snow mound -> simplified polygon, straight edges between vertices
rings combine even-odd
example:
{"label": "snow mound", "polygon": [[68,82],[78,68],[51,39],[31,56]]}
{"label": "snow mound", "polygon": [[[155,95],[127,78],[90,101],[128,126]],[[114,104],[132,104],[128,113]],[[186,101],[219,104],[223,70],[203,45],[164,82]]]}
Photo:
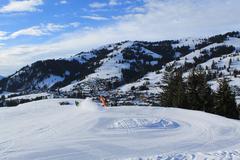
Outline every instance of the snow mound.
{"label": "snow mound", "polygon": [[103,107],[94,102],[93,102],[91,98],[87,98],[80,103],[80,107],[81,111],[88,112],[99,112],[104,110]]}
{"label": "snow mound", "polygon": [[164,119],[155,119],[137,118],[131,119],[133,118],[129,119],[123,119],[112,122],[114,123],[108,128],[115,129],[121,129],[144,128],[148,128],[165,129],[174,129],[179,127],[181,126],[177,123],[176,122]]}

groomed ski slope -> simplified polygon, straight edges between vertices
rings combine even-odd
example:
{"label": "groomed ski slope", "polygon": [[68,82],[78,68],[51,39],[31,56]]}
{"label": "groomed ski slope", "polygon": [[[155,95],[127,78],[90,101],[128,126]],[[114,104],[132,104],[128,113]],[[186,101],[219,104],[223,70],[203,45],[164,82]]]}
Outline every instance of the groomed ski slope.
{"label": "groomed ski slope", "polygon": [[240,121],[228,119],[218,116],[196,111],[170,108],[152,107],[117,107],[104,110],[96,104],[89,100],[81,101],[80,106],[76,107],[73,100],[67,100],[73,103],[67,106],[60,106],[59,102],[64,100],[59,99],[57,100],[45,100],[24,104],[14,108],[0,108],[0,160],[7,160],[97,160],[102,159],[106,160],[115,159],[131,159],[176,160],[209,159],[214,160],[231,159],[240,160]]}

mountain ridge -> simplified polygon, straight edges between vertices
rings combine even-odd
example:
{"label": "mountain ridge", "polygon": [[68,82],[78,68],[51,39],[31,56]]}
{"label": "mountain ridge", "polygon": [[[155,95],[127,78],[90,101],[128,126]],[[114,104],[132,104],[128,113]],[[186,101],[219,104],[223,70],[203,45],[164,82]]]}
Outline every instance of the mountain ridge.
{"label": "mountain ridge", "polygon": [[[224,75],[229,76],[233,79],[235,74],[234,84],[238,83],[238,77],[235,76],[239,74],[240,66],[239,60],[240,42],[240,32],[228,32],[228,33],[201,39],[192,39],[192,38],[176,40],[170,40],[154,42],[140,41],[125,41],[117,43],[105,45],[89,52],[82,52],[68,58],[39,61],[24,67],[12,75],[0,80],[1,91],[18,92],[26,91],[29,92],[35,91],[58,90],[62,92],[70,92],[82,90],[92,92],[91,95],[101,94],[107,91],[128,92],[135,88],[140,91],[147,91],[153,93],[159,93],[158,87],[161,82],[162,73],[167,65],[171,65],[175,67],[183,67],[185,70],[185,74],[193,67],[200,65],[205,69],[210,69],[218,74],[216,78],[211,80],[216,86],[215,81],[220,77]],[[231,60],[231,65],[226,63]],[[223,67],[219,64],[224,62]]]}

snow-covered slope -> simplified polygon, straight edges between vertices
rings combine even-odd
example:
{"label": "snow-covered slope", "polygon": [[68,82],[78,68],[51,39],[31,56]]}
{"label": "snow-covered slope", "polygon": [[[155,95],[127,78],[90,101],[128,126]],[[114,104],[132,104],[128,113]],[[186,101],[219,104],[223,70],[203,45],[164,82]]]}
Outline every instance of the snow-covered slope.
{"label": "snow-covered slope", "polygon": [[163,71],[162,71],[158,73],[156,72],[151,72],[145,75],[143,78],[139,79],[135,82],[124,85],[116,89],[119,91],[126,92],[130,91],[132,87],[136,88],[136,89],[144,85],[146,85],[148,88],[149,89],[148,92],[153,93],[160,93],[161,89],[160,87],[159,89],[159,81],[160,83],[163,75]]}
{"label": "snow-covered slope", "polygon": [[[123,75],[122,70],[128,70],[135,65],[138,67],[146,66],[146,65],[154,67],[158,69],[162,66],[158,64],[164,64],[170,60],[163,60],[162,62],[158,62],[164,57],[168,57],[167,59],[174,60],[174,54],[168,53],[163,53],[163,57],[160,53],[154,51],[154,48],[158,47],[157,51],[161,51],[166,46],[160,47],[167,42],[158,42],[154,43],[154,47],[151,42],[135,42],[127,41],[114,44],[107,45],[97,49],[87,52],[82,52],[69,58],[53,60],[38,61],[28,66],[24,67],[12,75],[0,82],[0,86],[3,91],[25,91],[40,90],[54,88],[54,89],[58,88],[84,80],[83,83],[89,80],[91,81],[94,79],[100,78],[105,80],[108,79],[116,78],[121,82]],[[173,43],[177,43],[173,41],[170,41],[166,43],[169,47]],[[171,51],[174,52],[174,47]],[[148,69],[149,71],[152,69]]]}
{"label": "snow-covered slope", "polygon": [[[115,107],[104,110],[95,103],[88,100],[81,101],[80,106],[76,107],[73,99],[54,99],[28,103],[15,108],[0,108],[0,117],[1,121],[0,130],[0,159],[17,160],[31,160],[35,159],[42,160],[68,160],[79,159],[83,160],[116,159],[140,159],[140,157],[159,160],[164,159],[184,159],[188,160],[199,159],[230,159],[240,159],[240,121],[232,120],[202,112],[171,108],[151,107]],[[63,106],[58,105],[63,101],[69,101],[71,105]]]}
{"label": "snow-covered slope", "polygon": [[106,58],[102,59],[100,62],[101,66],[95,70],[95,73],[88,75],[86,79],[87,80],[101,77],[103,79],[107,79],[113,77],[117,77],[121,78],[121,71],[122,69],[126,69],[130,68],[130,64],[128,62],[122,63],[118,63],[116,62],[123,61],[124,61],[123,55],[121,54],[122,50],[126,48],[127,47],[131,47],[129,46],[133,45],[133,42],[128,42],[124,43],[118,47],[109,54],[108,54]]}
{"label": "snow-covered slope", "polygon": [[186,76],[193,66],[200,66],[209,71],[216,74],[217,78],[211,80],[212,88],[216,87],[216,81],[224,75],[229,77],[234,87],[238,88],[240,97],[240,87],[239,83],[240,71],[240,32],[230,32],[225,34],[208,37],[204,39],[197,39],[189,38],[177,40],[171,40],[155,42],[135,41],[126,41],[118,43],[106,45],[96,49],[86,52],[82,52],[71,57],[62,59],[39,61],[23,68],[12,75],[0,81],[0,91],[17,92],[25,92],[55,90],[71,93],[75,91],[91,92],[92,96],[101,93],[98,91],[124,92],[128,92],[135,88],[137,91],[141,90],[152,93],[159,93],[159,85],[165,67],[171,65],[176,68],[183,67]]}
{"label": "snow-covered slope", "polygon": [[[158,93],[161,91],[159,87],[161,82],[161,79],[163,75],[165,66],[169,66],[171,65],[176,68],[182,67],[186,69],[184,75],[188,75],[189,70],[195,65],[200,66],[205,69],[212,73],[216,74],[217,78],[208,82],[213,86],[211,86],[215,91],[217,88],[217,80],[223,76],[227,76],[231,80],[230,84],[235,90],[237,95],[240,95],[240,82],[239,84],[240,78],[240,34],[237,32],[232,32],[223,35],[219,35],[215,36],[205,39],[194,39],[190,38],[186,39],[182,39],[175,43],[171,44],[173,48],[182,47],[181,50],[187,49],[192,51],[189,53],[184,55],[176,49],[175,56],[176,60],[163,65],[163,69],[152,72],[151,71],[143,75],[133,82],[124,84],[117,88],[117,92],[128,92],[133,89],[139,91],[142,86],[146,86],[146,90],[144,92],[154,93]],[[122,76],[120,72],[117,74],[110,71],[117,70],[116,64],[112,64],[100,70],[96,70],[92,77],[90,76],[83,80],[84,81],[91,79],[94,77],[106,77],[106,72],[109,78],[113,75]],[[78,84],[83,82],[76,82],[62,89],[62,91],[70,91],[74,88],[78,88]],[[136,76],[138,75],[131,73],[132,77]],[[164,56],[164,53],[159,54]]]}
{"label": "snow-covered slope", "polygon": [[232,35],[226,34],[221,36],[217,36],[207,39],[192,40],[190,39],[184,40],[180,40],[179,43],[174,45],[175,46],[187,45],[191,48],[196,48],[188,54],[166,64],[161,70],[157,71],[151,72],[145,75],[140,79],[135,82],[128,84],[126,84],[118,88],[121,91],[126,92],[130,91],[132,87],[138,88],[144,84],[148,88],[147,92],[153,92],[160,91],[160,88],[159,88],[164,71],[166,66],[171,66],[174,68],[180,68],[180,67],[184,68],[184,76],[186,77],[194,66],[200,67],[209,72],[216,75],[216,78],[211,79],[209,82],[213,90],[217,90],[218,85],[217,81],[223,77],[223,76],[227,77],[230,81],[230,85],[235,89],[236,94],[240,96],[240,34]]}

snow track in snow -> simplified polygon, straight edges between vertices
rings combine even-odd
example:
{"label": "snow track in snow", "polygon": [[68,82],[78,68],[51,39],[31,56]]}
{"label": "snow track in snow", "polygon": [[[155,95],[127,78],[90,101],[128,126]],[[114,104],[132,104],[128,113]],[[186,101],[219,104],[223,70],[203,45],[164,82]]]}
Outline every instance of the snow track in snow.
{"label": "snow track in snow", "polygon": [[[117,107],[109,108],[104,111],[97,108],[97,105],[92,103],[89,99],[81,103],[79,107],[74,106],[74,100],[70,100],[72,105],[66,106],[60,106],[58,102],[66,100],[46,100],[35,102],[25,104],[15,108],[0,108],[0,159],[17,160],[72,160],[76,159],[87,160],[93,160],[104,159],[108,160],[115,159],[126,159],[133,160],[141,158],[143,159],[164,160],[175,159],[179,160],[216,159],[240,159],[240,122],[222,117],[201,112],[172,108],[150,107]],[[94,109],[88,109],[85,107],[94,107]]]}
{"label": "snow track in snow", "polygon": [[147,128],[164,129],[171,129],[178,128],[180,125],[177,123],[176,122],[164,119],[156,119],[146,118],[142,119],[136,118],[132,118],[130,119],[121,119],[113,122],[113,124],[108,128],[117,129],[128,129],[133,128],[138,129],[142,128],[149,129]]}

